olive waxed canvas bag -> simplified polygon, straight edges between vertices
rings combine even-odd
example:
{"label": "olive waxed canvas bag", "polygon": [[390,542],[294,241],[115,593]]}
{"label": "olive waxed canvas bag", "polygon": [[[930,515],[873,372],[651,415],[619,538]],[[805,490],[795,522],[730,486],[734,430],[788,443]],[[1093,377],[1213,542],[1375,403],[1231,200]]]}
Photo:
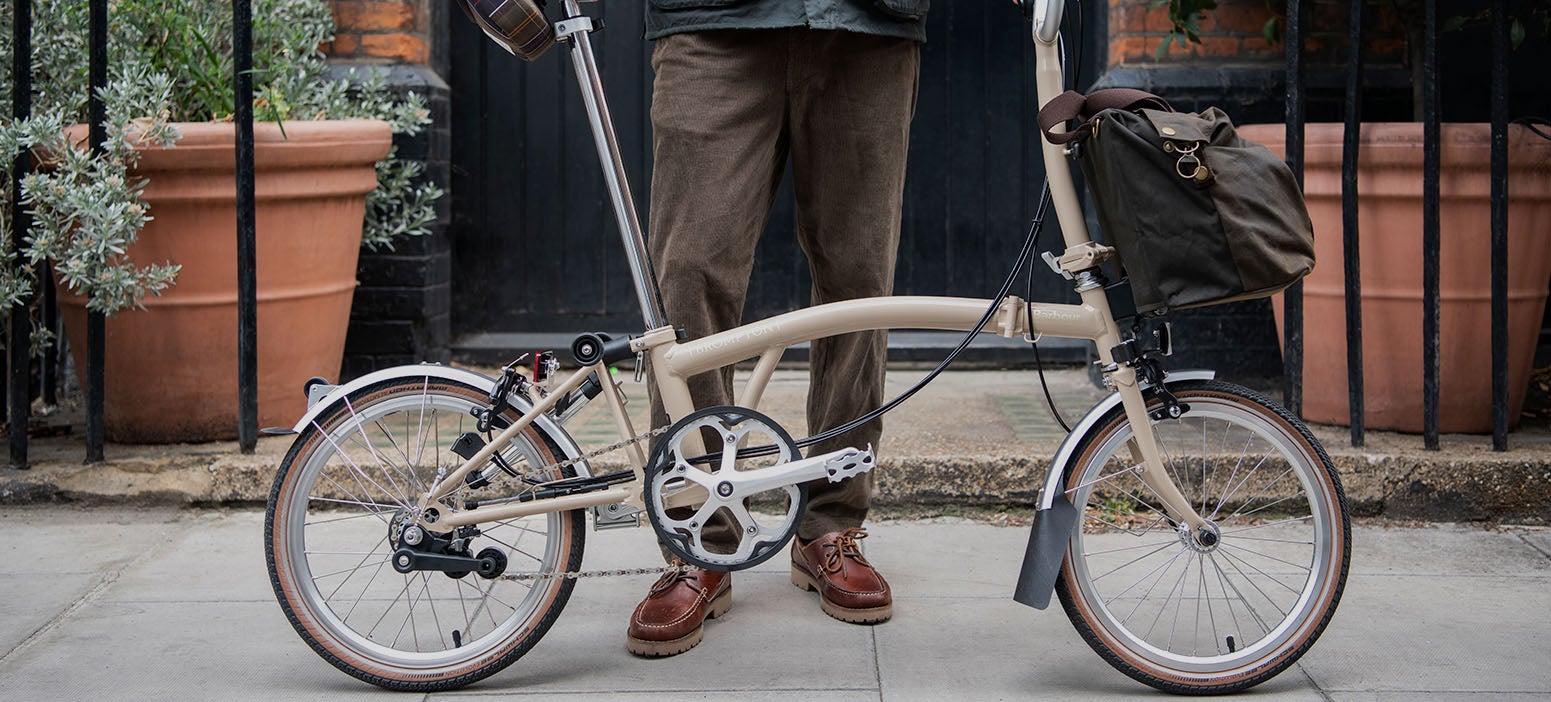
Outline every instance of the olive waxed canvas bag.
{"label": "olive waxed canvas bag", "polygon": [[[1130,282],[1138,313],[1150,313],[1264,297],[1276,293],[1310,272],[1314,263],[1312,226],[1299,188],[1288,166],[1263,146],[1239,138],[1226,114],[1214,107],[1197,114],[1175,112],[1163,99],[1140,90],[1110,89],[1084,96],[1071,90],[1050,101],[1039,113],[1040,126],[1052,143],[1074,143],[1105,237],[1117,250]],[[1067,133],[1053,133],[1051,129],[1074,118],[1082,123]]]}

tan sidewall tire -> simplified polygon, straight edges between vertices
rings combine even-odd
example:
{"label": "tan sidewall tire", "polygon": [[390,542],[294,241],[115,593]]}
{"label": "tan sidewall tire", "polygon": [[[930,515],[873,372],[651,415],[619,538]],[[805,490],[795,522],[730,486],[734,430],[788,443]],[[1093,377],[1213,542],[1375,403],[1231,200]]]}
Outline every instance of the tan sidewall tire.
{"label": "tan sidewall tire", "polygon": [[[276,545],[289,543],[284,527],[289,523],[299,482],[292,479],[300,458],[322,448],[323,438],[314,427],[306,431],[288,453],[272,491],[266,529],[272,582],[283,609],[302,638],[330,663],[353,676],[383,687],[402,690],[453,690],[488,676],[511,664],[536,643],[557,618],[574,585],[574,579],[547,580],[552,584],[524,626],[481,657],[439,668],[415,669],[389,666],[366,657],[333,636],[307,607],[298,591],[287,549]],[[580,568],[585,519],[580,510],[561,514],[559,547],[565,571]],[[488,401],[481,391],[458,383],[437,380],[425,384],[417,379],[412,390],[455,395],[481,405]],[[350,399],[358,413],[393,396],[406,386],[391,381]],[[529,427],[523,434],[548,464],[563,460],[553,442],[546,440],[535,427]],[[331,431],[344,417],[341,412],[317,423]],[[509,409],[507,419],[515,419],[518,415]]]}
{"label": "tan sidewall tire", "polygon": [[[1172,669],[1136,654],[1101,623],[1102,619],[1082,594],[1082,589],[1069,585],[1075,581],[1071,550],[1064,559],[1057,588],[1062,602],[1078,631],[1107,662],[1135,679],[1170,692],[1193,694],[1209,694],[1239,691],[1271,679],[1302,656],[1327,625],[1344,587],[1349,559],[1349,529],[1344,494],[1328,457],[1306,430],[1279,413],[1252,392],[1241,391],[1224,383],[1208,382],[1171,388],[1182,403],[1190,404],[1191,398],[1213,398],[1251,409],[1292,438],[1320,469],[1312,471],[1330,509],[1325,517],[1332,526],[1332,555],[1312,612],[1287,639],[1264,656],[1227,671],[1206,675]],[[1089,435],[1064,478],[1068,490],[1080,485],[1082,468],[1094,459],[1094,454],[1127,420],[1118,406],[1113,417]],[[1081,521],[1083,505],[1075,505]]]}

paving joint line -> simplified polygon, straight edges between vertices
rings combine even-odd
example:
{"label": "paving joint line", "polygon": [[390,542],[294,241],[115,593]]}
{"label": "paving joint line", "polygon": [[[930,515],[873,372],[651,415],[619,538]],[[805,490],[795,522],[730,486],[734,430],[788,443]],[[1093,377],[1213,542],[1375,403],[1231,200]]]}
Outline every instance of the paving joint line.
{"label": "paving joint line", "polygon": [[1334,702],[1334,697],[1323,689],[1317,681],[1313,677],[1304,663],[1300,662],[1295,665],[1299,671],[1305,678],[1324,702]]}
{"label": "paving joint line", "polygon": [[[765,687],[763,688],[684,688],[662,689],[637,689],[631,691],[638,694],[669,695],[675,694],[772,692],[781,693],[867,692],[873,689],[862,687],[807,687],[799,688]],[[440,695],[440,699],[456,699],[501,696],[506,697],[556,696],[575,695],[596,695],[605,694],[597,690],[584,689],[536,690],[504,690],[487,689],[475,691],[466,691],[458,690],[439,693],[427,693]]]}
{"label": "paving joint line", "polygon": [[[162,540],[143,550],[139,558],[126,559],[122,565],[104,574],[93,586],[17,644],[0,656],[0,663],[4,663],[13,656],[30,648],[49,633],[58,628],[76,612],[100,598],[103,593],[119,580],[123,573],[147,557],[156,555],[173,540],[173,535],[170,531]],[[187,517],[181,516],[171,521],[163,523],[168,526],[175,525],[186,521]],[[191,519],[199,519],[196,515]]]}
{"label": "paving joint line", "polygon": [[881,666],[880,656],[878,642],[876,634],[877,630],[876,625],[869,630],[875,673],[875,680],[879,701],[883,702],[884,697],[882,681]]}
{"label": "paving joint line", "polygon": [[1515,534],[1523,543],[1541,555],[1548,560],[1551,560],[1551,554],[1526,538],[1526,536],[1522,531]]}

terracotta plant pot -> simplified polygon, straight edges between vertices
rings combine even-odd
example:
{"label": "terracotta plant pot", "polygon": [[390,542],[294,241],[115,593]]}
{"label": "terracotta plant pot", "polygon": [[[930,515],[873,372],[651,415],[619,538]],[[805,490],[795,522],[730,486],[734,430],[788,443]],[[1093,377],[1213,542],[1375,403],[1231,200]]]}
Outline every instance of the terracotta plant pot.
{"label": "terracotta plant pot", "polygon": [[[1358,174],[1365,415],[1368,428],[1418,432],[1423,431],[1422,125],[1418,123],[1364,123]],[[1492,429],[1490,302],[1490,127],[1486,124],[1445,124],[1442,129],[1441,236],[1440,431],[1448,433],[1489,433]],[[1345,425],[1350,423],[1346,358],[1341,189],[1342,124],[1311,124],[1306,126],[1306,196],[1316,236],[1316,267],[1305,283],[1304,417],[1313,422]],[[1515,423],[1523,405],[1551,272],[1551,143],[1515,126],[1509,133],[1508,329],[1509,417]],[[1260,125],[1243,128],[1240,133],[1282,154],[1285,125]]]}
{"label": "terracotta plant pot", "polygon": [[[236,438],[238,405],[235,174],[235,130],[233,124],[200,123],[178,125],[183,137],[173,149],[144,148],[136,174],[149,180],[144,192],[153,217],[128,255],[140,264],[172,262],[183,266],[174,285],[158,297],[146,297],[144,310],[127,310],[107,319],[105,343],[105,434],[110,441],[134,443],[194,442]],[[274,124],[256,125],[258,381],[259,426],[290,426],[305,409],[302,383],[313,374],[335,378],[339,372],[353,294],[366,195],[377,186],[373,164],[388,154],[391,129],[382,121],[285,122],[284,133]],[[85,376],[85,300],[62,291],[60,304],[78,375]]]}

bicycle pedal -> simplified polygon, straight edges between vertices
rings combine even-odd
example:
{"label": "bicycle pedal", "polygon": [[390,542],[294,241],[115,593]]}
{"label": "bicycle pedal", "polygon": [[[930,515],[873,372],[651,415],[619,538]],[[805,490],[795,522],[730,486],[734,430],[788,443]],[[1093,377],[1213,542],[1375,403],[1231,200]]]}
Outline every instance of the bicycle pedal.
{"label": "bicycle pedal", "polygon": [[837,482],[871,470],[875,465],[875,457],[871,445],[863,450],[850,449],[846,452],[827,461],[825,466],[828,482]]}

